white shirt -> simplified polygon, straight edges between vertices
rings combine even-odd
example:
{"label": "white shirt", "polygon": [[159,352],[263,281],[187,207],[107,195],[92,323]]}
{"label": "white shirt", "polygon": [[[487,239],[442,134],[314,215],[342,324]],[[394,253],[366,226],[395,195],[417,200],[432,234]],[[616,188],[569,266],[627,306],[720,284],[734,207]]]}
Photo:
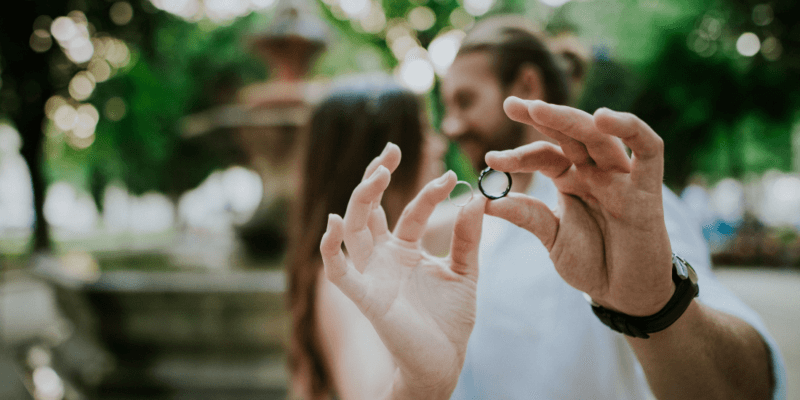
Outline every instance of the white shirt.
{"label": "white shirt", "polygon": [[[477,293],[477,321],[469,342],[465,364],[452,398],[456,400],[477,399],[653,399],[641,367],[623,335],[613,331],[599,321],[580,292],[567,284],[556,271],[546,249],[534,235],[502,219],[485,215],[480,248],[480,268]],[[785,370],[777,347],[758,316],[718,282],[711,272],[709,253],[699,227],[677,197],[665,187],[663,193],[666,223],[673,251],[688,261],[698,273],[700,290],[699,301],[717,309],[739,317],[751,324],[764,336],[772,352],[776,383],[774,399],[785,399]],[[557,204],[557,191],[551,180],[537,172],[530,194],[554,209]]]}

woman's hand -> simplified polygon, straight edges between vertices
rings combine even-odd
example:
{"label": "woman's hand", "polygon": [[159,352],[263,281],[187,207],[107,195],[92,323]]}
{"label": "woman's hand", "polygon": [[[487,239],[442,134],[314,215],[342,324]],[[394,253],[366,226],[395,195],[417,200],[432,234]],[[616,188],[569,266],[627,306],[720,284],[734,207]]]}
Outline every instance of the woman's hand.
{"label": "woman's hand", "polygon": [[[370,321],[394,359],[396,370],[393,386],[386,389],[389,398],[448,398],[455,386],[463,364],[468,340],[475,322],[478,251],[485,201],[482,196],[477,196],[459,212],[454,229],[450,255],[445,258],[434,257],[423,251],[420,242],[428,220],[436,204],[447,198],[456,183],[456,175],[450,171],[426,185],[405,209],[393,232],[389,231],[380,200],[390,180],[390,169],[395,169],[399,160],[399,148],[390,145],[368,168],[364,179],[353,192],[344,219],[334,214],[329,215],[327,231],[322,239],[320,247],[327,277],[349,297]],[[341,247],[343,241],[350,257],[345,257]]]}

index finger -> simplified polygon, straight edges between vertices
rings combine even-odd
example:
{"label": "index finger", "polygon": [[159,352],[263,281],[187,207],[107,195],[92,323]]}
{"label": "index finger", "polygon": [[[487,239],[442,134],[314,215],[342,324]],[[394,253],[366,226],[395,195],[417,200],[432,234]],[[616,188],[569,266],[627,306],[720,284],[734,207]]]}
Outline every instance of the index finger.
{"label": "index finger", "polygon": [[357,268],[362,266],[371,253],[373,244],[373,234],[368,227],[368,223],[373,210],[372,205],[382,194],[389,184],[391,176],[385,167],[379,166],[373,175],[359,184],[354,190],[348,203],[344,219],[344,242],[350,256]]}
{"label": "index finger", "polygon": [[[600,169],[630,172],[630,162],[619,140],[613,136],[601,132],[596,128],[593,116],[581,110],[566,106],[546,103],[540,100],[526,101],[519,100],[525,103],[528,113],[534,122],[544,127],[561,133],[583,144],[594,162]],[[578,165],[580,160],[572,160]]]}
{"label": "index finger", "polygon": [[511,150],[499,151],[491,151],[486,154],[485,159],[488,166],[496,170],[512,173],[518,172],[527,173],[537,171],[541,172],[552,179],[554,179],[560,176],[571,168],[572,162],[567,158],[559,147],[551,143],[542,141],[537,141]]}
{"label": "index finger", "polygon": [[362,180],[369,178],[376,171],[378,167],[382,165],[388,169],[392,174],[399,165],[401,158],[401,152],[398,146],[392,142],[388,142],[381,154],[372,160],[365,170]]}
{"label": "index finger", "polygon": [[541,133],[557,141],[563,150],[564,154],[576,165],[592,164],[594,161],[590,155],[585,145],[579,141],[572,138],[554,129],[542,125],[533,119],[529,111],[528,106],[526,101],[513,96],[506,98],[503,105],[504,110],[509,118],[515,121],[532,126]]}

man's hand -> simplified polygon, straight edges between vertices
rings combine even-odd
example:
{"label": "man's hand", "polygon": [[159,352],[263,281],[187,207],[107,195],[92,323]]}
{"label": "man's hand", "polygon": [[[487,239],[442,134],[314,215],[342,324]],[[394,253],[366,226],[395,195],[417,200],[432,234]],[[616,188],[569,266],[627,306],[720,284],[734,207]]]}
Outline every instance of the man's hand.
{"label": "man's hand", "polygon": [[[667,303],[674,290],[671,274],[671,248],[664,220],[662,200],[663,141],[650,127],[634,115],[599,109],[592,115],[573,108],[509,97],[503,107],[512,120],[530,125],[558,142],[560,147],[547,142],[536,142],[511,150],[487,153],[485,158],[488,165],[496,170],[508,172],[528,172],[539,171],[553,180],[559,191],[559,208],[553,212],[541,201],[525,195],[514,193],[505,198],[488,202],[486,209],[487,214],[501,217],[535,234],[547,248],[558,272],[567,283],[591,296],[594,301],[608,308],[632,315],[642,316],[655,314]],[[623,143],[633,151],[628,157]]]}
{"label": "man's hand", "polygon": [[[322,239],[320,247],[327,277],[353,301],[370,321],[393,357],[397,368],[393,385],[388,396],[395,397],[401,393],[410,398],[448,398],[454,388],[463,365],[468,339],[475,322],[478,250],[485,200],[476,197],[459,212],[454,229],[450,256],[446,258],[433,257],[422,250],[420,240],[436,204],[447,198],[456,183],[456,176],[452,171],[427,184],[405,209],[393,232],[389,231],[380,200],[390,180],[390,172],[399,164],[399,149],[392,145],[367,168],[364,179],[354,190],[343,219],[335,214],[329,216],[327,231]],[[350,257],[345,257],[341,247],[343,240]]]}

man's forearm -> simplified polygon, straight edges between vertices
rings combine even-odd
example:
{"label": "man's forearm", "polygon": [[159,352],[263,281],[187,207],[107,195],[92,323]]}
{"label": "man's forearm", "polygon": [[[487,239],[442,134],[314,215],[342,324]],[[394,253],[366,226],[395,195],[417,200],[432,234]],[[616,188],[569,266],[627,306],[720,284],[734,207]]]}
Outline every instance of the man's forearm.
{"label": "man's forearm", "polygon": [[774,384],[769,350],[758,332],[744,321],[701,304],[694,300],[680,319],[664,331],[651,334],[649,339],[627,338],[643,368],[653,393],[659,400],[674,399],[770,399]]}

